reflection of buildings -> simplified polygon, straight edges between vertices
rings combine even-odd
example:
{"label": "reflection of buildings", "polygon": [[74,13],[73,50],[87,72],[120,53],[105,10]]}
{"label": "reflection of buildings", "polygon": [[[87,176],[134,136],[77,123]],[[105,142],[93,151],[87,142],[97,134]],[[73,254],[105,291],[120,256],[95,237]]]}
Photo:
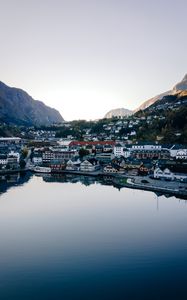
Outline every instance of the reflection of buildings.
{"label": "reflection of buildings", "polygon": [[[123,188],[127,188],[120,182],[120,177],[116,178],[112,176],[108,175],[109,176],[96,176],[98,177],[81,175],[69,174],[44,174],[32,175],[31,173],[27,172],[26,173],[16,174],[12,174],[0,176],[0,194],[7,192],[7,190],[13,187],[17,186],[22,185],[30,180],[33,176],[42,177],[42,179],[46,182],[51,183],[55,182],[68,183],[77,184],[75,183],[80,183],[86,186],[88,186],[96,184],[107,186],[111,186],[119,190]],[[163,195],[167,197],[172,197],[172,195],[170,194],[158,192],[153,192],[159,197]],[[179,194],[178,198],[182,199],[186,199],[184,196],[184,198],[180,195]],[[129,188],[133,188],[131,187],[126,187]],[[175,196],[177,199],[177,195]]]}
{"label": "reflection of buildings", "polygon": [[95,184],[96,180],[97,179],[92,176],[75,175],[73,174],[49,174],[48,173],[46,177],[45,175],[47,174],[42,174],[42,177],[45,182],[59,182],[66,183],[64,182],[77,183],[81,183],[87,186],[93,184]]}
{"label": "reflection of buildings", "polygon": [[112,186],[118,189],[118,191],[121,187],[115,181],[114,183],[114,178],[109,176],[103,176],[105,177],[99,176],[96,177],[92,176],[79,175],[69,174],[46,174],[42,174],[38,176],[42,176],[43,180],[46,182],[61,182],[66,183],[64,182],[77,183],[81,183],[86,186],[97,184],[108,186]]}
{"label": "reflection of buildings", "polygon": [[11,174],[0,176],[0,194],[7,192],[7,190],[11,188],[11,187],[23,185],[25,183],[29,181],[32,176],[32,174],[28,172],[24,172],[26,173],[19,173]]}

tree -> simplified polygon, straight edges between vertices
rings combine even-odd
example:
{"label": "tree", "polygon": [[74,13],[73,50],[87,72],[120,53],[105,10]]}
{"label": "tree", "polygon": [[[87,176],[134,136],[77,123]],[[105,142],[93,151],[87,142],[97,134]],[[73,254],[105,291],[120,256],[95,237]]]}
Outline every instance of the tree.
{"label": "tree", "polygon": [[21,169],[24,169],[26,165],[26,162],[24,160],[20,160],[20,163],[19,164]]}
{"label": "tree", "polygon": [[90,153],[89,152],[89,151],[83,148],[82,147],[79,151],[79,156],[82,158]]}
{"label": "tree", "polygon": [[24,147],[22,151],[22,157],[23,159],[27,157],[28,153],[28,148],[26,147]]}

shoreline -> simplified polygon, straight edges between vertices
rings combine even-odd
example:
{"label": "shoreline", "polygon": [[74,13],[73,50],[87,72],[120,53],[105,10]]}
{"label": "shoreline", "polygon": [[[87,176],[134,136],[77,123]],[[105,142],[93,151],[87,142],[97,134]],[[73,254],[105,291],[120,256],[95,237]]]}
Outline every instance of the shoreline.
{"label": "shoreline", "polygon": [[[125,187],[133,189],[137,189],[142,190],[156,192],[173,196],[180,197],[184,199],[187,199],[187,184],[175,181],[170,182],[161,180],[151,179],[149,177],[145,176],[130,176],[121,174],[111,173],[105,173],[98,170],[94,172],[71,171],[66,170],[62,170],[54,171],[54,170],[48,175],[58,174],[62,174],[66,175],[70,174],[75,175],[79,175],[95,177],[107,177],[112,180],[110,181],[114,184],[120,187],[121,188]],[[31,170],[27,169],[17,169],[13,170],[8,170],[4,171],[0,170],[0,175],[7,175],[11,174],[29,172],[42,175],[41,176],[46,173],[36,173]],[[138,182],[136,181],[141,181],[139,180],[147,180],[147,183]],[[167,183],[167,187],[163,186]]]}
{"label": "shoreline", "polygon": [[[53,171],[49,174],[63,174],[68,175],[66,174],[79,175],[97,177],[104,177],[113,178],[112,182],[122,188],[125,187],[133,189],[136,189],[149,191],[172,195],[177,197],[182,197],[183,199],[187,199],[187,183],[186,186],[186,191],[185,189],[185,185],[183,182],[184,189],[180,190],[177,186],[182,183],[174,181],[172,181],[172,188],[167,188],[162,186],[164,181],[164,183],[169,184],[167,183],[169,182],[160,180],[152,179],[146,176],[131,176],[125,175],[118,173],[119,174],[113,173],[105,173],[100,171],[100,170],[93,172],[72,171],[64,170]],[[146,179],[153,182],[154,183],[160,184],[159,186],[155,186],[151,184],[151,185],[147,183],[145,184],[142,183],[140,184],[132,182],[132,178],[133,180],[140,179]]]}

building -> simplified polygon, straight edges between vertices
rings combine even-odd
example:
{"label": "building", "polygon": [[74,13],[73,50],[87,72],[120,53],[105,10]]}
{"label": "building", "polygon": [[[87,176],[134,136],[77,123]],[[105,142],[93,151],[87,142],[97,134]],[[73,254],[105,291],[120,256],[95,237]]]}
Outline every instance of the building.
{"label": "building", "polygon": [[109,163],[112,159],[114,155],[112,153],[108,152],[104,152],[100,153],[97,153],[95,157],[99,162],[104,164]]}
{"label": "building", "polygon": [[126,158],[130,157],[131,153],[130,149],[125,147],[119,143],[115,145],[114,150],[114,155],[115,157],[119,157],[122,156]]}
{"label": "building", "polygon": [[187,155],[184,153],[187,153],[187,146],[185,145],[174,144],[176,145],[172,145],[169,149],[171,157],[180,159],[180,157],[185,156]]}
{"label": "building", "polygon": [[133,149],[131,153],[131,157],[139,159],[157,159],[155,160],[162,159],[166,159],[170,158],[170,154],[169,150],[165,149]]}
{"label": "building", "polygon": [[68,160],[73,158],[76,154],[74,151],[53,151],[49,149],[50,150],[44,150],[46,151],[42,152],[42,157],[43,163],[49,164],[50,163],[55,160],[62,161],[68,161]]}
{"label": "building", "polygon": [[97,160],[93,158],[86,160],[81,163],[80,166],[80,171],[85,172],[93,172],[99,169],[100,167],[100,166]]}
{"label": "building", "polygon": [[[95,151],[102,152],[112,152],[113,148],[115,145],[115,141],[73,141],[69,144],[69,148],[72,149],[76,149],[78,150],[82,148],[84,149],[88,149],[93,152],[97,152]],[[102,150],[101,148],[102,146]]]}
{"label": "building", "polygon": [[156,168],[154,171],[154,178],[157,179],[173,180],[175,179],[173,178],[175,178],[173,173],[167,168],[162,171],[160,168]]}
{"label": "building", "polygon": [[35,153],[33,156],[32,161],[34,165],[41,165],[43,162],[42,158],[42,154],[38,153]]}
{"label": "building", "polygon": [[8,158],[11,157],[15,157],[17,161],[18,164],[20,161],[20,153],[19,152],[11,151],[8,153]]}
{"label": "building", "polygon": [[187,150],[185,149],[183,150],[181,150],[177,151],[176,155],[176,159],[187,160]]}
{"label": "building", "polygon": [[108,164],[108,165],[104,167],[103,172],[106,173],[116,173],[119,171],[110,164]]}
{"label": "building", "polygon": [[140,144],[136,144],[132,145],[132,149],[133,151],[136,150],[159,150],[159,152],[162,148],[162,145],[158,144],[150,143],[138,143]]}
{"label": "building", "polygon": [[115,145],[114,150],[114,156],[118,157],[123,156],[123,149],[124,147],[119,143]]}
{"label": "building", "polygon": [[60,171],[65,170],[66,166],[65,164],[57,161],[54,161],[49,164],[51,165],[49,165],[52,171]]}
{"label": "building", "polygon": [[3,166],[7,165],[7,155],[3,154],[0,154],[0,165]]}
{"label": "building", "polygon": [[16,156],[12,156],[8,155],[7,158],[7,165],[8,165],[12,168],[18,168],[19,166],[19,164]]}
{"label": "building", "polygon": [[66,170],[71,171],[78,171],[80,168],[81,161],[79,160],[75,161],[73,160],[69,160],[66,165]]}
{"label": "building", "polygon": [[13,144],[11,143],[16,144],[17,144],[21,142],[21,138],[17,137],[0,137],[0,143],[3,144]]}
{"label": "building", "polygon": [[109,164],[108,165],[104,167],[103,172],[106,173],[110,174],[113,173],[119,173],[123,174],[125,172],[124,168],[123,168],[117,165]]}

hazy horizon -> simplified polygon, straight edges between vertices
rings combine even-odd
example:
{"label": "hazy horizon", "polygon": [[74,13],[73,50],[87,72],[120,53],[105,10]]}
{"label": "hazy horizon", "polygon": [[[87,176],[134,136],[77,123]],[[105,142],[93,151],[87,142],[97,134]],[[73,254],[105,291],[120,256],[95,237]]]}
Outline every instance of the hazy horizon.
{"label": "hazy horizon", "polygon": [[124,0],[102,0],[98,1],[74,0],[65,1],[55,0],[38,1],[18,0],[0,0],[0,29],[1,37],[0,60],[0,78],[5,84],[23,89],[31,95],[34,99],[42,101],[46,104],[59,110],[65,120],[82,119],[95,119],[102,118],[110,109],[121,108],[134,109],[146,100],[170,89],[186,75],[186,50],[187,42],[184,36],[183,28],[187,28],[186,12],[187,8],[187,2],[183,0],[172,1]]}

